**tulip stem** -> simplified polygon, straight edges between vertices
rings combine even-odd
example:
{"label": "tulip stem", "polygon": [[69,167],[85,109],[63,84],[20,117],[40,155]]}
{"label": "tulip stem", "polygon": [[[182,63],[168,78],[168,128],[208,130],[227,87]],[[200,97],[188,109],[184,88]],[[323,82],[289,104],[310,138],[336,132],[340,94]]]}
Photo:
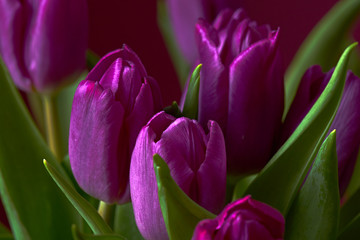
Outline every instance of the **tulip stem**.
{"label": "tulip stem", "polygon": [[109,204],[102,201],[101,200],[98,208],[98,212],[99,214],[110,227],[111,225],[112,227],[114,218],[115,212],[115,204]]}
{"label": "tulip stem", "polygon": [[57,105],[56,104],[56,97],[53,95],[44,95],[43,98],[44,107],[44,111],[46,130],[46,134],[48,145],[58,161],[58,162],[62,163],[61,145],[60,130]]}

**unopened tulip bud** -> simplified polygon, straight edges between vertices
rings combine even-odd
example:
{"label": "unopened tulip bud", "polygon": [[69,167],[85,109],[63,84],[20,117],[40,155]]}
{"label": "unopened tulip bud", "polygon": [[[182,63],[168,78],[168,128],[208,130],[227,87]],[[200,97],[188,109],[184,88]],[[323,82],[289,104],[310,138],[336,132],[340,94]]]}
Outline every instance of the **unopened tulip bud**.
{"label": "unopened tulip bud", "polygon": [[83,190],[94,197],[109,203],[123,203],[129,200],[129,171],[131,154],[139,131],[156,112],[161,110],[161,101],[159,88],[155,80],[148,76],[140,60],[132,50],[125,46],[121,49],[111,52],[100,60],[84,81],[79,84],[74,97],[70,123],[69,152],[70,162],[75,178]]}

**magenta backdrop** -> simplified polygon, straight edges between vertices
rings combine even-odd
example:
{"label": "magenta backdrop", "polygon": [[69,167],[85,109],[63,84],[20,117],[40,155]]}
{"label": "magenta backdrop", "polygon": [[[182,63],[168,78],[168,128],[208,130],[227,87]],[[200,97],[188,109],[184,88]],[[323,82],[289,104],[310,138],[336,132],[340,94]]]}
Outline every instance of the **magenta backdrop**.
{"label": "magenta backdrop", "polygon": [[[90,40],[89,45],[91,49],[101,56],[110,51],[121,47],[123,43],[127,44],[138,54],[150,75],[156,78],[159,83],[163,95],[164,103],[169,104],[174,100],[179,100],[180,94],[180,89],[175,72],[160,33],[156,20],[156,0],[145,0],[141,1],[133,0],[88,0],[89,5],[90,23]],[[290,62],[300,44],[315,24],[338,0],[255,0],[242,0],[245,8],[251,18],[261,23],[269,23],[272,28],[280,27],[281,31],[280,43],[285,67]]]}

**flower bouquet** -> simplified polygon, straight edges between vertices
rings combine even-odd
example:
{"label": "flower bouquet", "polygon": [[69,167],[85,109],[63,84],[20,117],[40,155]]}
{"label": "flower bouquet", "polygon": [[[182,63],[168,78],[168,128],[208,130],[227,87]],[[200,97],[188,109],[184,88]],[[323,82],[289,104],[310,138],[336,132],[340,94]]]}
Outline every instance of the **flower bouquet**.
{"label": "flower bouquet", "polygon": [[0,226],[0,239],[42,240],[55,239],[93,240],[136,239],[188,239],[199,240],[224,239],[357,239],[360,234],[360,77],[360,55],[348,33],[360,12],[360,0],[340,0],[316,26],[299,49],[294,59],[285,71],[281,51],[281,29],[259,24],[248,16],[240,1],[158,1],[158,22],[183,87],[181,99],[165,107],[160,85],[128,43],[100,58],[87,49],[88,23],[87,1],[3,0],[0,4],[0,125],[0,192],[4,213]]}

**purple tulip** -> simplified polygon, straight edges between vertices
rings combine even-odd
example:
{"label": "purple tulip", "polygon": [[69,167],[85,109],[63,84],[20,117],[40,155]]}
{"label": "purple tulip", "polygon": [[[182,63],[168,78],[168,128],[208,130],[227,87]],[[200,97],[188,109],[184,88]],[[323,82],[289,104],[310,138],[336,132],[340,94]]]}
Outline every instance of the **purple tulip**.
{"label": "purple tulip", "polygon": [[80,75],[85,68],[88,33],[88,13],[86,0],[60,0],[2,0],[0,3],[0,53],[17,87],[25,91],[32,91],[47,92],[63,85],[67,82],[73,80]]}
{"label": "purple tulip", "polygon": [[199,55],[199,61],[202,65],[199,96],[199,121],[203,126],[209,120],[214,120],[218,122],[224,133],[227,148],[228,170],[231,174],[248,173],[260,170],[268,161],[273,153],[273,144],[281,124],[284,97],[283,74],[279,58],[278,43],[278,31],[271,31],[268,25],[259,26],[254,22],[249,20],[243,11],[240,9],[234,12],[229,10],[222,11],[212,25],[203,20],[199,20],[196,29],[196,33]]}
{"label": "purple tulip", "polygon": [[194,32],[195,25],[199,18],[203,18],[210,22],[212,22],[220,11],[226,8],[236,9],[240,7],[242,1],[237,0],[197,0],[193,1],[185,0],[166,0],[170,21],[173,27],[175,38],[179,47],[187,61],[192,65],[198,57],[196,47]]}
{"label": "purple tulip", "polygon": [[225,144],[221,130],[217,123],[213,121],[209,121],[208,126],[208,134],[206,135],[202,127],[195,121],[184,117],[176,119],[172,116],[163,112],[160,112],[152,118],[140,132],[132,155],[130,171],[130,183],[131,197],[134,209],[135,220],[140,231],[145,239],[167,239],[167,233],[162,215],[158,197],[157,183],[153,166],[153,154],[159,154],[169,166],[171,175],[180,188],[193,200],[208,210],[214,212],[218,212],[222,209],[225,199],[226,173],[226,161]]}
{"label": "purple tulip", "polygon": [[214,219],[207,219],[200,222],[196,228],[192,240],[218,240],[222,239],[233,240],[243,239],[250,240],[278,240],[283,239],[285,227],[285,220],[281,213],[277,210],[264,203],[254,200],[249,196],[245,197],[227,205],[221,213]]}
{"label": "purple tulip", "polygon": [[140,60],[134,52],[125,45],[122,49],[114,51],[103,57],[83,81],[79,84],[74,97],[71,116],[69,143],[69,154],[71,166],[75,177],[81,188],[86,192],[96,198],[109,203],[123,203],[129,200],[129,171],[131,155],[139,131],[155,113],[161,110],[160,90],[155,80],[148,76]]}
{"label": "purple tulip", "polygon": [[[360,103],[360,79],[349,71],[347,77],[343,94],[338,111],[330,128],[329,133],[336,128],[336,140],[338,160],[339,186],[341,195],[344,193],[352,175],[356,161],[360,145],[360,111],[359,107]],[[325,88],[331,77],[333,72],[333,70],[327,73],[323,73],[320,66],[312,66],[307,70],[302,79],[298,88],[297,93],[287,115],[282,129],[281,142],[282,144],[290,136],[314,104]]]}

